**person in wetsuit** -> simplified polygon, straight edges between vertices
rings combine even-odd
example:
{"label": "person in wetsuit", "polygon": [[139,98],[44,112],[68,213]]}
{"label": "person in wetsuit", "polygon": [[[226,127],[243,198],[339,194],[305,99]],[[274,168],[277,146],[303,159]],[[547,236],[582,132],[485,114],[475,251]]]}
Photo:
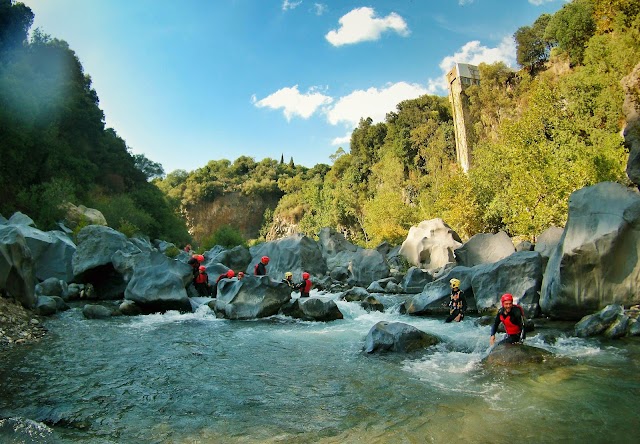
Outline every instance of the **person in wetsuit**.
{"label": "person in wetsuit", "polygon": [[513,304],[513,295],[506,293],[501,298],[502,307],[498,312],[491,330],[490,343],[491,347],[495,342],[495,335],[500,323],[504,324],[507,335],[501,342],[513,344],[522,342],[525,338],[524,317],[522,308]]}
{"label": "person in wetsuit", "polygon": [[467,304],[466,299],[463,293],[459,288],[461,283],[459,279],[454,278],[450,280],[451,292],[450,300],[448,305],[450,313],[445,322],[448,323],[453,322],[451,321],[459,322],[464,319],[464,316],[467,308]]}
{"label": "person in wetsuit", "polygon": [[290,272],[286,272],[284,276],[285,276],[282,282],[287,284],[292,290],[295,290],[296,289],[296,285],[293,281],[293,274]]}
{"label": "person in wetsuit", "polygon": [[206,266],[199,266],[199,271],[198,275],[194,278],[194,286],[200,297],[201,296],[209,296],[211,293],[211,289],[209,285],[208,275],[206,272]]}
{"label": "person in wetsuit", "polygon": [[303,272],[302,275],[303,281],[297,285],[297,289],[301,290],[300,291],[300,297],[309,297],[309,294],[312,287],[312,283],[310,279],[310,274],[307,272]]}
{"label": "person in wetsuit", "polygon": [[268,256],[263,256],[258,264],[255,265],[254,270],[254,275],[258,276],[262,276],[267,274],[266,267],[270,260]]}
{"label": "person in wetsuit", "polygon": [[220,275],[218,277],[216,280],[215,286],[213,286],[212,293],[213,297],[217,297],[217,293],[218,283],[223,279],[230,279],[236,276],[234,271],[230,269],[227,272]]}

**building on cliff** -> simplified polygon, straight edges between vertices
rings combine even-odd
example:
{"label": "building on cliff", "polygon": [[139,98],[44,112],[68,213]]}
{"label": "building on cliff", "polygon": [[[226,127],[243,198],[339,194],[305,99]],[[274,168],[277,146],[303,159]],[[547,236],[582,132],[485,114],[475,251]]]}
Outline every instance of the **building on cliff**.
{"label": "building on cliff", "polygon": [[464,92],[466,88],[472,85],[478,85],[480,82],[480,75],[478,67],[470,64],[456,63],[454,67],[447,73],[449,96],[453,111],[453,117],[455,136],[457,161],[464,171],[468,171],[471,163],[472,153],[472,147],[469,141],[469,133],[468,128],[471,123],[469,117],[468,98]]}

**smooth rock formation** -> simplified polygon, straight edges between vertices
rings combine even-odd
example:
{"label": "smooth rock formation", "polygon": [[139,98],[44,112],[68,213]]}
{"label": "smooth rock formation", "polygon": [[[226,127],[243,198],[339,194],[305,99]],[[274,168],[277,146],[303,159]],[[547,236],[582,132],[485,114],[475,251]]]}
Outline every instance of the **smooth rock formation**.
{"label": "smooth rock formation", "polygon": [[640,193],[617,183],[604,182],[573,192],[569,200],[569,213],[567,223],[560,242],[550,257],[543,279],[540,303],[542,311],[554,318],[569,320],[577,320],[610,304],[633,305],[640,303],[640,294],[637,290],[640,284]]}
{"label": "smooth rock formation", "polygon": [[438,343],[439,339],[420,330],[410,325],[398,322],[391,323],[382,321],[374,325],[370,330],[365,340],[364,350],[368,353],[381,352],[411,352],[423,349]]}
{"label": "smooth rock formation", "polygon": [[405,257],[410,264],[420,268],[431,269],[436,269],[444,266],[449,263],[455,263],[454,250],[462,246],[462,242],[458,234],[454,231],[441,219],[437,218],[426,221],[422,221],[418,226],[412,226],[409,231],[408,235],[401,247],[400,254]]}

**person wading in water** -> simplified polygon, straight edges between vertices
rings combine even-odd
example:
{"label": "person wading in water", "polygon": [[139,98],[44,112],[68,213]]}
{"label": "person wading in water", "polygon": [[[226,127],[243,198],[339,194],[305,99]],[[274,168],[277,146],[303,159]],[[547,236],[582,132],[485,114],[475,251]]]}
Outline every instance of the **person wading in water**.
{"label": "person wading in water", "polygon": [[501,342],[513,344],[523,342],[525,338],[525,328],[524,310],[519,306],[513,304],[513,295],[506,293],[501,298],[502,307],[498,312],[491,330],[490,345],[493,346],[495,342],[495,335],[500,323],[504,324],[507,335]]}

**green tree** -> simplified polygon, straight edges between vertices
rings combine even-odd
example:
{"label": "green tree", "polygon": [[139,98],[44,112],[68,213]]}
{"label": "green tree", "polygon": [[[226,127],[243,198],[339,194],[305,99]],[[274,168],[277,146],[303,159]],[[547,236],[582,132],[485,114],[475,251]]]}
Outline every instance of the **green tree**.
{"label": "green tree", "polygon": [[573,64],[582,64],[585,48],[588,41],[595,33],[596,29],[596,23],[594,17],[594,0],[575,0],[566,4],[558,11],[554,14],[549,22],[545,31],[544,39],[557,44],[558,48],[568,54]]}
{"label": "green tree", "polygon": [[534,22],[533,26],[524,26],[520,28],[515,32],[514,36],[517,46],[516,56],[517,55],[517,63],[531,72],[549,59],[550,43],[545,38],[545,31],[551,18],[550,14],[543,14]]}
{"label": "green tree", "polygon": [[164,169],[161,164],[153,161],[149,159],[143,154],[135,154],[133,156],[135,167],[143,173],[148,180],[156,178],[162,178],[165,174]]}

